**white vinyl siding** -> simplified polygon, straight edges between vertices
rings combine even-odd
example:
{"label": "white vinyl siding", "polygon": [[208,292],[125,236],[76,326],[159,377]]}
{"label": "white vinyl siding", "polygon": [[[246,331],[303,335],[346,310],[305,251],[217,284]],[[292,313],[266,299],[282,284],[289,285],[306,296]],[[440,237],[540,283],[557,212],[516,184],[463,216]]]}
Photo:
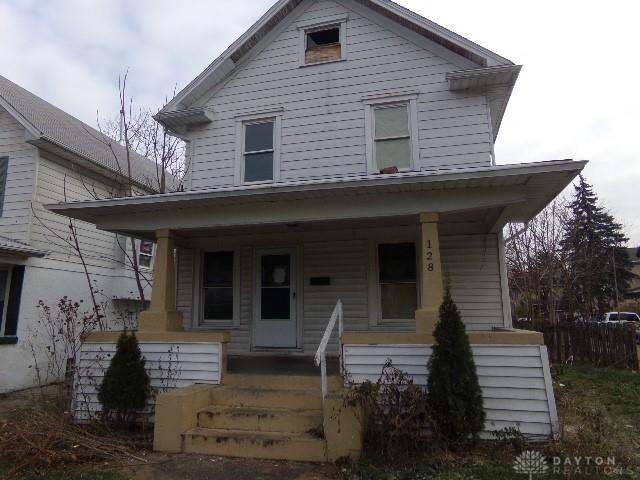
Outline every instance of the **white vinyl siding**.
{"label": "white vinyl siding", "polygon": [[[93,199],[95,194],[100,198],[111,198],[116,190],[108,186],[61,164],[40,156],[38,170],[37,200],[33,206],[32,246],[50,252],[49,258],[53,258],[73,262],[80,262],[69,236],[69,219],[46,210],[44,204],[63,202],[70,202]],[[123,253],[116,240],[116,235],[102,230],[97,229],[95,225],[79,221],[73,221],[85,260],[89,266],[112,268],[123,268]]]}
{"label": "white vinyl siding", "polygon": [[502,289],[497,234],[484,235],[448,236],[440,238],[441,257],[443,265],[443,276],[449,283],[453,299],[457,304],[468,330],[490,330],[495,327],[504,327],[504,320],[502,298]]}
{"label": "white vinyl siding", "polygon": [[[494,431],[509,427],[517,427],[524,435],[549,437],[557,431],[558,420],[551,381],[546,347],[531,345],[506,346],[498,345],[472,345],[480,385],[482,390],[486,417],[485,432]],[[344,364],[350,379],[357,384],[366,381],[377,382],[387,359],[391,359],[394,366],[410,374],[418,385],[426,385],[428,374],[427,365],[432,352],[432,345],[344,345]]]}
{"label": "white vinyl siding", "polygon": [[[282,120],[280,181],[292,181],[337,176],[349,176],[367,174],[364,99],[374,95],[411,93],[416,95],[417,149],[416,169],[431,170],[490,165],[491,141],[485,96],[464,92],[450,92],[444,74],[460,67],[389,29],[375,14],[363,16],[356,4],[351,11],[331,0],[316,1],[294,22],[283,22],[287,27],[260,52],[237,70],[227,82],[201,103],[215,106],[216,122],[189,134],[193,142],[192,189],[202,189],[233,185],[236,142],[236,118],[251,112],[282,109]],[[299,69],[300,22],[315,23],[340,15],[348,15],[346,32],[348,48],[347,60]]]}
{"label": "white vinyl siding", "polygon": [[0,161],[6,162],[6,175],[3,193],[2,212],[0,219],[0,226],[3,236],[24,242],[29,242],[29,224],[31,216],[31,202],[33,198],[37,170],[36,165],[38,152],[35,147],[25,142],[25,128],[10,115],[7,111],[0,107]]}
{"label": "white vinyl siding", "polygon": [[[219,343],[183,343],[139,342],[140,350],[146,361],[145,368],[151,380],[151,387],[159,389],[184,388],[195,384],[220,384],[223,346]],[[99,388],[116,350],[116,343],[84,342],[81,347],[77,372],[74,382],[74,393],[72,410],[76,420],[86,420],[101,411],[102,407],[97,398]]]}
{"label": "white vinyl siding", "polygon": [[[345,331],[377,330],[415,331],[415,320],[375,324],[370,317],[377,314],[370,304],[377,301],[370,295],[370,275],[376,276],[375,264],[371,261],[369,234],[379,237],[386,234],[382,231],[363,232],[360,239],[357,232],[349,232],[352,238],[336,233],[325,240],[300,240],[293,234],[281,238],[278,245],[297,246],[301,249],[303,285],[302,298],[303,345],[306,355],[315,352],[337,299],[343,300],[345,316]],[[450,282],[453,296],[462,314],[463,320],[469,330],[486,330],[503,326],[502,302],[496,235],[470,235],[466,236],[445,236],[441,238],[441,245],[444,271]],[[183,312],[186,328],[207,329],[229,329],[231,333],[230,353],[248,353],[250,348],[253,307],[253,261],[254,249],[264,247],[264,241],[254,245],[254,240],[248,237],[244,239],[215,239],[221,250],[225,244],[238,246],[240,311],[239,323],[231,327],[202,322],[194,310],[195,297],[194,279],[198,277],[195,269],[197,262],[195,250],[179,248],[177,308]],[[330,277],[330,285],[311,286],[309,280],[313,277]],[[337,344],[334,337],[328,345],[334,352]]]}

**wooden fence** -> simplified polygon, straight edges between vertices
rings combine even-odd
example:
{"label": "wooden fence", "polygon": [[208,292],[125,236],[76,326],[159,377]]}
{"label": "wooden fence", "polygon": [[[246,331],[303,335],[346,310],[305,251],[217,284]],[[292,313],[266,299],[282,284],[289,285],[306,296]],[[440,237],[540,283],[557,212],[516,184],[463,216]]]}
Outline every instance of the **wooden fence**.
{"label": "wooden fence", "polygon": [[573,323],[556,325],[542,324],[520,323],[514,327],[519,328],[539,331],[543,333],[545,345],[548,349],[551,363],[564,363],[576,365],[585,365],[639,370],[639,364],[635,326],[631,323],[623,324],[586,323],[580,324]]}

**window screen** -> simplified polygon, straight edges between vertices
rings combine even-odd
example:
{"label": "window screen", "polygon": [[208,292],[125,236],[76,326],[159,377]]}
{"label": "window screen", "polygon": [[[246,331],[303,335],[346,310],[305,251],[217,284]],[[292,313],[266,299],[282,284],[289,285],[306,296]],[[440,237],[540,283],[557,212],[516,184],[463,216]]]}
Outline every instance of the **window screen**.
{"label": "window screen", "polygon": [[382,170],[389,167],[397,167],[400,169],[408,169],[411,165],[411,141],[409,129],[408,110],[408,105],[399,105],[397,106],[387,106],[374,108],[374,114],[375,130],[374,134],[376,157],[376,164],[378,169]]}
{"label": "window screen", "polygon": [[254,123],[245,125],[244,162],[244,181],[248,183],[273,180],[274,144],[274,121],[266,121],[268,122]]}
{"label": "window screen", "polygon": [[233,287],[234,271],[234,252],[209,252],[204,254],[203,273],[203,282],[204,316],[204,320],[224,320],[231,321],[234,317]]}
{"label": "window screen", "polygon": [[417,267],[416,248],[414,243],[398,243],[396,244],[380,244],[378,248],[379,272],[379,281],[381,316],[382,320],[406,320],[414,318],[417,307]]}

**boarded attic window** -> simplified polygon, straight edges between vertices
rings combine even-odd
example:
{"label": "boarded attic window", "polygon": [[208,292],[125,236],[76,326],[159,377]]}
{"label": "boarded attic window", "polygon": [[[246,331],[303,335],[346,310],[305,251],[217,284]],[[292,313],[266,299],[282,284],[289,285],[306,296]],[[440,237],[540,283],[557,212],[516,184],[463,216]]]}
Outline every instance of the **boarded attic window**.
{"label": "boarded attic window", "polygon": [[333,61],[342,59],[342,51],[340,26],[325,27],[306,32],[305,64],[311,64]]}

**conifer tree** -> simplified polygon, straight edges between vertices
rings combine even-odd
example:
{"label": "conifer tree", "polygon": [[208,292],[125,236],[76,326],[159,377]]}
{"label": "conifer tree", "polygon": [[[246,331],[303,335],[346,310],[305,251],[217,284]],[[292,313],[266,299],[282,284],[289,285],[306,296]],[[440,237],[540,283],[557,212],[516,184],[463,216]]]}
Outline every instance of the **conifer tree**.
{"label": "conifer tree", "polygon": [[455,446],[464,442],[471,437],[475,439],[484,427],[485,417],[483,402],[472,351],[459,311],[447,289],[439,314],[439,319],[434,332],[435,342],[432,355],[429,361],[428,395],[434,434],[445,446]]}
{"label": "conifer tree", "polygon": [[150,380],[145,368],[145,360],[142,356],[136,336],[125,331],[120,335],[117,345],[116,352],[104,377],[98,393],[98,399],[102,403],[104,419],[112,420],[117,424],[134,424],[138,413],[143,409],[150,394]]}
{"label": "conifer tree", "polygon": [[621,298],[633,277],[631,261],[624,247],[629,239],[623,233],[622,226],[602,207],[598,205],[598,198],[583,176],[580,176],[575,191],[574,199],[569,206],[571,214],[565,234],[561,244],[568,262],[568,281],[565,303],[570,312],[578,311],[589,317],[616,308],[616,298]]}

